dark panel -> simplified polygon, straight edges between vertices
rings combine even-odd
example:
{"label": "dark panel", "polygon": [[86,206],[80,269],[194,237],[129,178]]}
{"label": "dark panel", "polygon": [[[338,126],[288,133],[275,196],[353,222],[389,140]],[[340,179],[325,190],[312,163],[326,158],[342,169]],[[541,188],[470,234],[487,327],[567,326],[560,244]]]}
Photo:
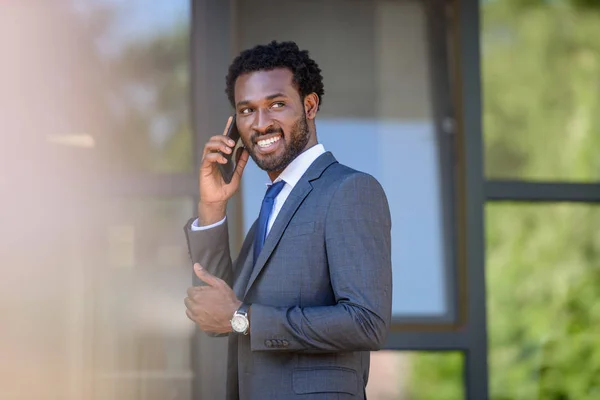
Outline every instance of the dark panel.
{"label": "dark panel", "polygon": [[389,335],[385,345],[385,349],[394,350],[465,350],[469,349],[470,344],[469,340],[470,336],[464,331],[446,331],[434,332],[412,331],[404,331],[402,332],[393,332]]}
{"label": "dark panel", "polygon": [[464,289],[459,287],[463,280],[458,276],[462,273],[457,261],[457,248],[460,242],[464,240],[464,236],[457,234],[458,221],[456,211],[456,179],[454,146],[456,146],[455,111],[453,106],[450,82],[450,73],[447,41],[448,29],[444,6],[441,2],[431,1],[426,3],[429,51],[432,106],[438,145],[439,168],[442,202],[444,255],[445,265],[446,304],[448,304],[448,311],[445,316],[439,319],[438,323],[461,323],[464,319],[464,301],[460,302],[458,296]]}
{"label": "dark panel", "polygon": [[505,181],[493,180],[485,182],[485,193],[488,201],[511,201],[554,202],[600,202],[600,184],[557,183],[534,182],[518,181]]}
{"label": "dark panel", "polygon": [[[192,116],[195,144],[195,164],[197,172],[201,160],[202,150],[209,137],[222,133],[231,110],[224,93],[225,85],[225,77],[231,57],[229,44],[231,27],[229,1],[217,0],[192,0],[192,7],[192,101]],[[199,400],[225,399],[225,384],[227,353],[227,338],[211,338],[197,329],[193,342],[193,353],[192,357],[194,374],[193,398]],[[231,221],[230,227],[235,227],[235,216],[228,212]],[[230,202],[228,211],[233,207],[235,200]],[[232,242],[234,252],[236,247]],[[193,185],[197,189],[197,182]],[[231,240],[235,240],[234,234]]]}

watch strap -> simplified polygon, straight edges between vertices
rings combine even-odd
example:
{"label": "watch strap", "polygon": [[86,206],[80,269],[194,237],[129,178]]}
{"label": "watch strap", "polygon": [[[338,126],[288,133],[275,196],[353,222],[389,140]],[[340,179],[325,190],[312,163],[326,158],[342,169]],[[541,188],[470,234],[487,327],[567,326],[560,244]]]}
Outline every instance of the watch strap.
{"label": "watch strap", "polygon": [[242,303],[236,312],[236,314],[242,314],[247,317],[250,306],[250,304],[244,303]]}

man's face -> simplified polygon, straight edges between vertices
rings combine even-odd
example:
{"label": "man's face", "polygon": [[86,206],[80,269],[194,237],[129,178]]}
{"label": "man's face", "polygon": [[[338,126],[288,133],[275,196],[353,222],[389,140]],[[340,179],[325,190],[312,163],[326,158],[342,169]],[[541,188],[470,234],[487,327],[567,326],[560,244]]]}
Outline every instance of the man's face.
{"label": "man's face", "polygon": [[259,71],[241,75],[237,79],[235,85],[235,95],[237,119],[237,124],[243,144],[257,165],[262,169],[268,172],[281,172],[301,153],[312,144],[303,102],[292,80],[294,76],[290,70],[282,68],[268,71]]}

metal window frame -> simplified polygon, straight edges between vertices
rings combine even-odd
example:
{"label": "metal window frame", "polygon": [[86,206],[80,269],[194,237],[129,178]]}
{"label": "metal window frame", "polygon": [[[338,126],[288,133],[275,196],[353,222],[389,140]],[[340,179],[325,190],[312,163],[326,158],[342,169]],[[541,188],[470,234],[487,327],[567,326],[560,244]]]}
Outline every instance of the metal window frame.
{"label": "metal window frame", "polygon": [[461,133],[457,150],[458,170],[463,179],[459,181],[459,191],[464,197],[460,211],[462,218],[461,230],[465,236],[465,245],[459,248],[461,264],[465,263],[467,283],[466,288],[467,309],[465,329],[468,343],[465,352],[465,378],[466,398],[470,400],[488,399],[487,331],[485,273],[484,184],[481,91],[480,50],[480,6],[478,0],[455,0],[452,4],[452,11],[456,65],[455,76],[455,101],[458,129]]}
{"label": "metal window frame", "polygon": [[[447,326],[440,325],[405,327],[390,334],[386,348],[394,350],[451,351],[463,351],[465,364],[464,377],[465,398],[469,400],[482,400],[488,398],[487,333],[486,317],[484,208],[486,199],[484,185],[479,35],[479,0],[430,0],[433,21],[439,25],[442,19],[449,19],[447,29],[451,32],[445,53],[439,49],[446,36],[432,33],[432,44],[435,57],[432,61],[439,64],[441,58],[446,60],[452,88],[448,89],[445,82],[437,80],[447,71],[438,70],[438,77],[433,77],[441,99],[436,106],[436,119],[440,135],[447,135],[451,148],[453,156],[449,165],[453,166],[454,192],[445,191],[445,198],[455,202],[454,227],[449,233],[459,238],[454,242],[455,256],[457,261],[455,273],[456,301],[458,305],[457,323]],[[444,90],[451,93],[444,110]]]}

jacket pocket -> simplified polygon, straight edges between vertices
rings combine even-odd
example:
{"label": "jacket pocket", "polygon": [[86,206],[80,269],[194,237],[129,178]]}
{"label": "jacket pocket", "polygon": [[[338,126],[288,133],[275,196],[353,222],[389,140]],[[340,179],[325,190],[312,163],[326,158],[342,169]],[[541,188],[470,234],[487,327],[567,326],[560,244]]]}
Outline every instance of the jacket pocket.
{"label": "jacket pocket", "polygon": [[314,233],[315,229],[315,223],[314,221],[308,222],[293,224],[289,225],[284,232],[284,237],[289,238],[297,236],[310,234]]}
{"label": "jacket pocket", "polygon": [[296,394],[327,393],[345,393],[355,395],[358,393],[358,382],[356,370],[339,367],[315,367],[313,368],[300,368],[294,369],[292,373],[293,385],[293,389]]}

